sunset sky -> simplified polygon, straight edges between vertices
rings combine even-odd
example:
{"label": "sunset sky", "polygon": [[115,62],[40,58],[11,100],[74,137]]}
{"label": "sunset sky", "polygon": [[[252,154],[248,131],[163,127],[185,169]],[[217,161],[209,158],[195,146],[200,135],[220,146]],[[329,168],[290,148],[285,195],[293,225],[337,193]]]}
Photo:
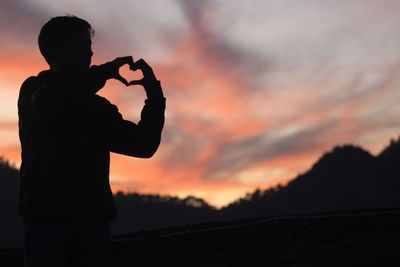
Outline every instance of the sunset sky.
{"label": "sunset sky", "polygon": [[[110,179],[114,191],[168,194],[183,197],[190,195],[203,198],[211,204],[220,207],[258,188],[265,188],[286,183],[308,169],[323,154],[335,146],[349,143],[359,145],[374,154],[378,153],[394,138],[400,136],[400,0],[390,0],[153,0],[139,1],[115,0],[111,1],[79,0],[62,1],[42,0],[0,0],[0,154],[19,167],[21,150],[18,135],[17,99],[21,83],[28,77],[48,68],[38,49],[37,37],[42,25],[54,16],[72,14],[88,20],[96,31],[93,40],[93,64],[101,64],[120,56],[132,55],[136,59],[143,58],[152,66],[162,85],[167,100],[166,121],[160,148],[152,159],[141,159],[112,154]],[[125,119],[138,122],[145,97],[142,87],[126,87],[111,79],[99,93],[117,106]],[[121,72],[130,79],[139,76],[128,72],[127,67]]]}

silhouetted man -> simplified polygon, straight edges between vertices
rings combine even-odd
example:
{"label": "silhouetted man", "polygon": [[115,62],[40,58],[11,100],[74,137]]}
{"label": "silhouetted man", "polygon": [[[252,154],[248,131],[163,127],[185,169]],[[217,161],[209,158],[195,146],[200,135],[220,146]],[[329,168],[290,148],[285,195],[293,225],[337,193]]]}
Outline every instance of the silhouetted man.
{"label": "silhouetted man", "polygon": [[[92,54],[91,46],[92,28],[88,22],[73,16],[54,17],[42,27],[39,36],[39,49],[51,68],[31,77],[22,84],[18,101],[19,125],[19,135],[22,148],[20,175],[19,213],[24,218],[25,232],[25,266],[55,267],[80,262],[86,266],[109,266],[110,221],[116,219],[116,209],[109,183],[109,151],[135,157],[148,158],[155,153],[159,145],[164,121],[165,100],[161,87],[152,70],[143,59],[136,62],[130,57],[121,57],[102,65],[90,67]],[[111,104],[108,100],[96,94],[105,84],[106,80],[114,78],[128,86],[138,84],[143,86],[147,95],[138,125],[123,119],[116,106]],[[119,75],[119,67],[129,64],[131,70],[142,70],[143,80],[129,82]]]}

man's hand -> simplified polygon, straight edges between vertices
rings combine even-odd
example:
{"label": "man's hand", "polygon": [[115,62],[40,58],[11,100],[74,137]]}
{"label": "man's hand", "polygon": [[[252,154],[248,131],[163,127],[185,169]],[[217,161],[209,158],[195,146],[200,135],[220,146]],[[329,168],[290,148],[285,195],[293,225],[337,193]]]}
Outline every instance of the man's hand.
{"label": "man's hand", "polygon": [[130,64],[130,69],[134,71],[138,70],[138,69],[142,71],[144,77],[140,80],[135,80],[128,83],[127,85],[142,85],[144,88],[149,99],[159,99],[164,98],[164,97],[160,84],[155,75],[151,67],[142,59],[141,59],[136,62],[134,62],[131,66]]}
{"label": "man's hand", "polygon": [[152,69],[143,59],[139,59],[139,60],[130,65],[130,69],[134,71],[138,70],[138,69],[142,71],[143,75],[143,77],[141,80],[137,80],[129,82],[128,85],[142,85],[144,86],[146,84],[157,82],[157,79]]}
{"label": "man's hand", "polygon": [[127,86],[130,85],[127,80],[120,75],[119,71],[120,67],[121,67],[126,64],[129,64],[131,69],[134,64],[134,62],[132,56],[128,56],[124,57],[119,57],[110,62],[113,63],[114,67],[110,78],[114,78],[114,79],[118,80]]}

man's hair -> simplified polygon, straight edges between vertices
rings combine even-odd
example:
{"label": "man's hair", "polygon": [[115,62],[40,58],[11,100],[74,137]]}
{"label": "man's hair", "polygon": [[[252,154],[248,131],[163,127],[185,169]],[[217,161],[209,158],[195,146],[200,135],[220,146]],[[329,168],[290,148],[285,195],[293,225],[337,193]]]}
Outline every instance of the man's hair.
{"label": "man's hair", "polygon": [[49,48],[55,48],[60,46],[69,38],[76,35],[87,32],[93,37],[94,31],[91,26],[87,21],[72,15],[62,16],[55,17],[51,19],[42,27],[38,38],[39,48],[41,53],[49,65],[51,60],[49,52]]}

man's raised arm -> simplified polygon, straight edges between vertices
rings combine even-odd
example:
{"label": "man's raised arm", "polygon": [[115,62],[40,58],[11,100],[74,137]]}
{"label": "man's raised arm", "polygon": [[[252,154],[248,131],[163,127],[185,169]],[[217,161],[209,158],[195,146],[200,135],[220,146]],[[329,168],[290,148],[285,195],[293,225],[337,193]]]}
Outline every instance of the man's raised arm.
{"label": "man's raised arm", "polygon": [[155,153],[159,146],[161,138],[161,134],[165,119],[164,112],[165,112],[166,100],[163,94],[160,82],[156,78],[150,66],[142,59],[129,67],[133,70],[140,69],[143,73],[143,79],[138,81],[132,81],[127,85],[142,85],[146,91],[147,97],[145,101],[145,105],[142,110],[141,115],[141,119],[138,124],[122,119],[122,115],[117,112],[117,108],[114,106],[113,118],[111,123],[110,134],[110,151],[117,153],[136,157],[149,158]]}

